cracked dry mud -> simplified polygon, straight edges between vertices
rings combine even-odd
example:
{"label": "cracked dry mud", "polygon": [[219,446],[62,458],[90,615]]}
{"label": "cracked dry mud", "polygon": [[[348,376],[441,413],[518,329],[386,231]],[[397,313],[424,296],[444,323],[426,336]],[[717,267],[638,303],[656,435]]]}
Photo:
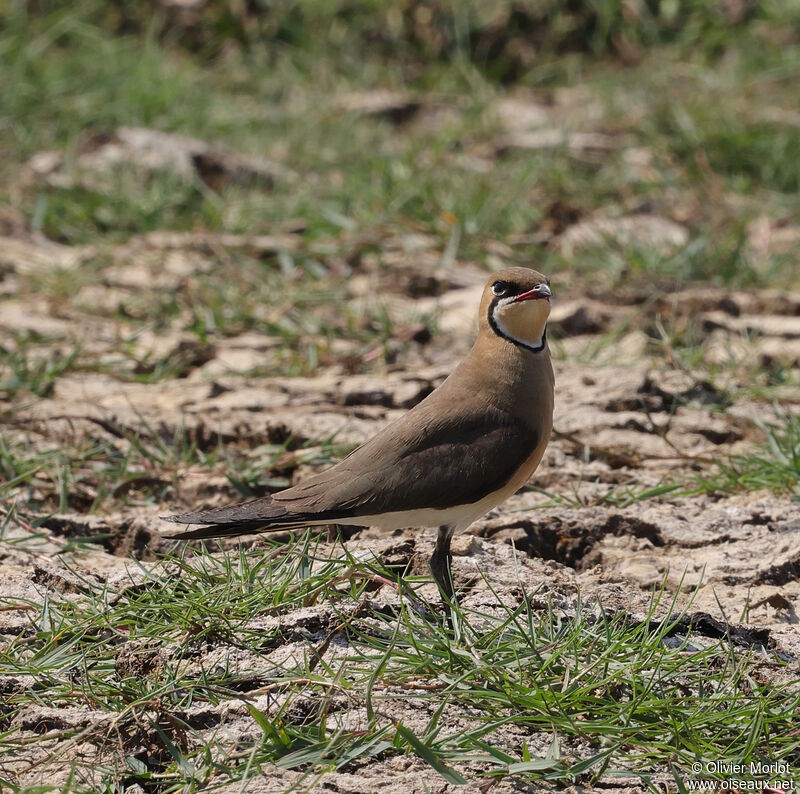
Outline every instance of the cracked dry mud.
{"label": "cracked dry mud", "polygon": [[[578,597],[641,620],[661,582],[712,636],[717,621],[734,625],[744,645],[756,645],[790,662],[779,675],[797,675],[800,652],[800,521],[796,501],[766,492],[642,500],[619,507],[598,506],[592,496],[610,489],[655,487],[664,480],[707,470],[721,457],[751,449],[760,439],[752,418],[769,416],[770,405],[747,397],[728,402],[725,392],[747,371],[779,360],[789,367],[800,365],[800,294],[692,289],[650,302],[558,294],[558,274],[553,274],[557,295],[552,319],[557,387],[555,434],[532,485],[476,524],[455,545],[454,573],[465,607],[491,610],[494,599],[486,580],[506,603],[517,604],[524,591],[569,612]],[[154,383],[126,382],[99,372],[68,373],[56,380],[49,396],[16,409],[3,434],[41,449],[79,444],[88,437],[124,449],[144,427],[166,440],[183,431],[201,450],[223,445],[246,449],[286,441],[290,450],[333,434],[342,444],[356,444],[429,393],[446,376],[470,342],[483,272],[471,267],[445,271],[404,268],[402,278],[368,270],[353,277],[349,289],[354,303],[381,289],[389,313],[439,311],[439,331],[404,351],[395,367],[373,374],[348,374],[347,351],[316,377],[254,378],[242,374],[280,350],[280,341],[251,332],[202,344],[180,332],[136,337],[140,361],[181,360],[186,377]],[[13,607],[0,610],[0,643],[28,630],[30,601],[86,598],[85,578],[107,586],[111,597],[142,580],[132,556],[146,565],[175,544],[161,539],[159,515],[174,509],[216,505],[238,498],[224,474],[188,469],[164,485],[161,505],[128,506],[123,497],[94,515],[78,511],[50,515],[35,533],[23,519],[11,519],[0,553],[0,597]],[[85,762],[103,756],[118,726],[113,715],[88,708],[27,707],[9,725],[22,736],[44,738],[3,768],[27,784],[62,779],[66,760]],[[209,265],[209,251],[237,245],[263,251],[292,244],[289,231],[281,240],[238,238],[201,242],[155,235],[119,248],[116,265],[85,299],[131,305],[140,289],[162,289]],[[226,663],[257,680],[277,663],[324,639],[337,615],[324,603],[271,619],[281,642],[255,656],[223,642],[207,646],[196,665]],[[117,333],[113,322],[72,309],[53,317],[46,305],[8,300],[0,312],[0,332],[4,337],[29,327],[64,340],[79,339],[98,359],[112,355]],[[391,783],[410,791],[446,791],[452,788],[418,758],[398,756],[365,763],[355,770],[325,774],[318,783],[335,792],[375,792]],[[733,363],[712,382],[706,373],[671,367],[650,355],[653,317],[660,315],[698,323],[707,355]],[[424,574],[433,534],[408,529],[387,537],[366,529],[353,535],[347,546],[356,555],[374,555]],[[255,738],[256,727],[241,700],[229,699],[217,706],[201,705],[182,716],[203,737],[215,732],[233,744]],[[36,251],[36,242],[19,241],[23,254],[16,260],[6,250],[11,279],[17,260],[32,267],[78,267],[85,252]],[[121,669],[146,673],[167,662],[157,650],[128,643],[116,657]],[[248,792],[279,792],[298,780],[300,773],[276,769],[271,779],[254,782]],[[405,725],[425,727],[429,712],[394,702]],[[11,694],[37,685],[29,676],[2,676],[0,693]],[[337,704],[342,725],[359,726],[367,717],[344,702]],[[446,716],[448,730],[469,724],[470,715],[453,708]],[[102,536],[92,551],[74,552],[69,539]],[[71,728],[87,731],[83,740],[64,746],[60,733]],[[603,790],[635,791],[637,785],[607,779]],[[38,486],[17,493],[21,517]],[[325,651],[331,665],[347,650],[333,642]],[[266,711],[276,708],[274,698],[264,694],[254,702]],[[797,412],[800,397],[787,393],[782,407]],[[518,783],[501,782],[493,791],[522,791]],[[376,605],[393,596],[384,589],[372,594]],[[62,758],[48,763],[47,755],[64,749]],[[292,475],[298,480],[310,470],[302,465]]]}

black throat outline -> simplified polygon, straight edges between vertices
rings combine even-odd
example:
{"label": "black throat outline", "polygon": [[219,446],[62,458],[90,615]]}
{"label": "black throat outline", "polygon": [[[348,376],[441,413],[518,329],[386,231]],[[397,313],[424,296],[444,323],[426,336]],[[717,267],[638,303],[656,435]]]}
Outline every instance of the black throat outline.
{"label": "black throat outline", "polygon": [[488,314],[488,322],[495,334],[508,341],[524,349],[534,353],[539,353],[543,351],[546,345],[547,324],[546,323],[541,337],[541,343],[537,346],[530,345],[520,340],[514,338],[504,333],[499,327],[494,318],[494,313],[500,298],[496,298],[490,303]]}

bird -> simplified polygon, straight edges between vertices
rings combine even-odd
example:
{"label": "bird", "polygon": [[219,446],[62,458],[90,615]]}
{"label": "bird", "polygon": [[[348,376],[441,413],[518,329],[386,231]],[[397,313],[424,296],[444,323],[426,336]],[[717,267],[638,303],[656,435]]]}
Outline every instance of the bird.
{"label": "bird", "polygon": [[548,277],[528,267],[511,267],[494,272],[484,287],[478,311],[478,333],[469,353],[434,391],[337,463],[285,490],[236,504],[164,517],[168,522],[202,527],[165,537],[181,540],[219,538],[334,524],[361,527],[375,527],[387,531],[410,527],[439,529],[429,565],[445,607],[455,604],[451,565],[451,539],[524,486],[539,465],[552,432],[554,401],[554,375],[546,337],[552,294]]}

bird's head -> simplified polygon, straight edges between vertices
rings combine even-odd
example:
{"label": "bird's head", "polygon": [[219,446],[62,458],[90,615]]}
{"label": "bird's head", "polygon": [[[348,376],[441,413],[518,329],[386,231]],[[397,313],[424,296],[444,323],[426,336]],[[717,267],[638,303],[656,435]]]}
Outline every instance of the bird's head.
{"label": "bird's head", "polygon": [[547,277],[531,269],[516,267],[495,272],[485,287],[481,303],[479,320],[481,332],[494,334],[509,342],[534,352],[539,352],[545,348],[546,325],[551,309],[550,299],[552,295]]}

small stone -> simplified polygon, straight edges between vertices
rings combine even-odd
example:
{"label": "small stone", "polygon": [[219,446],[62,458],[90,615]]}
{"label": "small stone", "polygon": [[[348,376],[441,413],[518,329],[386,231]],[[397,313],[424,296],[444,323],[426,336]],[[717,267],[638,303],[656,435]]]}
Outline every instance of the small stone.
{"label": "small stone", "polygon": [[451,551],[454,556],[469,556],[478,550],[480,545],[476,538],[471,535],[460,535],[452,539],[451,546]]}

